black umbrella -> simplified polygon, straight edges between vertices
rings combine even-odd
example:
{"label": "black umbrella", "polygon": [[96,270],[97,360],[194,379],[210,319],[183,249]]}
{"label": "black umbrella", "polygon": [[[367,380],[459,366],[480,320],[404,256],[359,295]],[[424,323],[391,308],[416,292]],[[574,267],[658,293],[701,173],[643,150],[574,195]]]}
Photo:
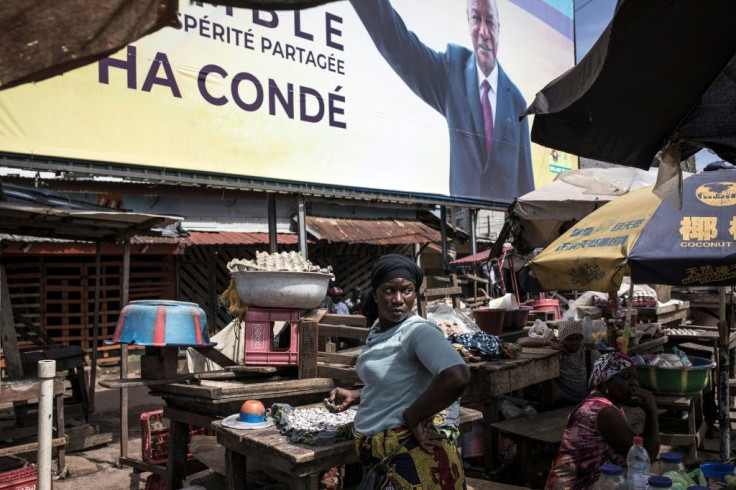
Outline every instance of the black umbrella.
{"label": "black umbrella", "polygon": [[119,50],[127,44],[167,26],[174,27],[180,26],[177,16],[178,0],[107,0],[102,2],[87,0],[40,0],[31,2],[20,0],[7,0],[0,3],[0,90],[30,82],[37,82],[88,64],[105,57]]}
{"label": "black umbrella", "polygon": [[736,163],[736,31],[736,3],[732,0],[619,0],[613,19],[591,50],[578,65],[547,85],[536,97],[525,114],[535,114],[531,140],[542,145],[585,157],[645,169],[650,168],[660,150],[665,150],[659,157],[674,173],[679,167],[679,162],[704,147],[711,149],[724,160]]}

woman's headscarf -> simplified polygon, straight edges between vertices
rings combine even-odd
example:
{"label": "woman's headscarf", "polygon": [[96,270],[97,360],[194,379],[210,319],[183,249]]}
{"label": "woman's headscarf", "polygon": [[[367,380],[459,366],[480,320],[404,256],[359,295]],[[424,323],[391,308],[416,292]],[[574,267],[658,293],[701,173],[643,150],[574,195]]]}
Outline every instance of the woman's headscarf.
{"label": "woman's headscarf", "polygon": [[625,354],[618,352],[613,352],[602,356],[595,362],[592,371],[589,381],[589,386],[595,390],[602,384],[621,372],[634,365],[632,359]]}
{"label": "woman's headscarf", "polygon": [[[371,277],[371,286],[374,291],[384,283],[396,278],[402,278],[413,282],[418,293],[423,280],[423,275],[421,270],[411,259],[406,256],[398,254],[389,254],[380,257],[373,263]],[[367,319],[368,325],[372,325],[378,317],[378,313],[377,306],[372,294],[369,294],[364,303],[363,312]]]}
{"label": "woman's headscarf", "polygon": [[381,257],[375,261],[372,267],[371,282],[374,291],[382,284],[393,279],[400,278],[406,279],[413,282],[417,291],[420,287],[423,280],[423,275],[421,270],[412,259],[406,256],[398,254],[388,254]]}
{"label": "woman's headscarf", "polygon": [[563,341],[569,336],[575,334],[583,335],[582,322],[572,321],[564,321],[560,323],[558,329],[559,342]]}

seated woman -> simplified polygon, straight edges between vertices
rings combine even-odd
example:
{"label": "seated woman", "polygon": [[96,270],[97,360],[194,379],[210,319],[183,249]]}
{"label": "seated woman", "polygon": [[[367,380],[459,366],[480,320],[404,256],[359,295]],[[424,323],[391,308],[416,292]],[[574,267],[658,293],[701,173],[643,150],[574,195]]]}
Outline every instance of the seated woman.
{"label": "seated woman", "polygon": [[589,384],[593,390],[589,396],[575,408],[570,415],[556,456],[546,482],[545,489],[590,489],[600,476],[600,467],[604,464],[611,463],[625,466],[627,453],[633,443],[634,434],[625,417],[622,406],[627,404],[641,407],[646,414],[642,436],[651,460],[655,459],[659,450],[659,432],[657,408],[652,393],[639,389],[635,365],[630,358],[624,354],[616,352],[603,355],[594,365]]}
{"label": "seated woman", "polygon": [[560,350],[559,371],[559,376],[553,385],[553,403],[557,406],[575,405],[587,397],[590,392],[588,381],[592,372],[592,366],[601,356],[600,352],[586,348],[583,344],[582,322],[572,321],[560,322],[558,329],[559,333],[558,342],[553,342],[549,345]]}
{"label": "seated woman", "polygon": [[393,254],[381,257],[373,265],[371,278],[372,292],[363,309],[370,324],[377,319],[366,340],[366,346],[357,359],[357,372],[364,385],[363,390],[334,389],[324,404],[330,410],[338,413],[359,402],[354,422],[357,452],[360,461],[368,468],[396,450],[388,462],[389,472],[385,486],[392,488],[465,488],[465,478],[456,445],[437,431],[437,414],[453,404],[462,393],[470,379],[469,369],[461,357],[436,326],[412,312],[417,290],[422,282],[422,272],[409,257]]}
{"label": "seated woman", "polygon": [[588,349],[583,345],[582,322],[574,321],[562,321],[558,327],[558,339],[547,341],[542,339],[526,338],[518,340],[521,346],[549,346],[560,351],[559,368],[559,375],[553,385],[553,408],[577,404],[587,397],[590,392],[588,381],[594,364],[601,355],[598,351]]}

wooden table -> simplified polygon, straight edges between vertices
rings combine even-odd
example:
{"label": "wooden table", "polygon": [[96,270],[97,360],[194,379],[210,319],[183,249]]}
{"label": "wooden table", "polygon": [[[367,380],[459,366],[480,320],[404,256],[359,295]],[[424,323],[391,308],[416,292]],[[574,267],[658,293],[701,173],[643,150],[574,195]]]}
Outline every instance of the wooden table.
{"label": "wooden table", "polygon": [[[60,474],[65,471],[66,463],[65,459],[67,439],[65,432],[64,397],[65,390],[63,375],[58,375],[53,382],[53,394],[54,402],[53,413],[55,437],[51,441],[52,446],[57,448],[58,460],[57,470]],[[25,403],[38,400],[40,395],[40,382],[38,378],[28,376],[24,377],[4,378],[0,381],[0,400],[5,403],[14,402],[20,402]],[[4,440],[25,439],[38,434],[37,414],[30,422],[26,420],[17,420],[13,423],[8,425],[0,425],[0,432]],[[0,457],[36,452],[38,448],[37,439],[36,442],[14,443],[6,443],[0,442]],[[18,410],[17,414],[26,415],[25,410]]]}
{"label": "wooden table", "polygon": [[[547,392],[550,387],[548,383],[559,376],[559,352],[550,348],[523,348],[520,358],[516,359],[501,359],[477,363],[470,363],[471,375],[471,382],[460,400],[464,404],[478,403],[483,405],[483,417],[487,424],[491,424],[498,421],[498,397],[540,383],[544,383]],[[485,470],[490,473],[494,466],[497,444],[497,433],[493,430],[485,430],[484,435],[484,448]]]}
{"label": "wooden table", "polygon": [[[224,427],[219,420],[210,425],[217,433],[218,442],[226,447],[226,468],[227,488],[231,490],[245,488],[245,478],[246,458],[253,457],[266,466],[290,475],[292,479],[289,488],[300,490],[318,489],[320,473],[331,467],[344,465],[357,462],[354,439],[325,446],[313,446],[291,442],[288,436],[282,436],[276,426],[255,430],[243,430]],[[481,419],[483,415],[478,411],[462,407],[460,413],[460,431],[465,432],[473,421]]]}
{"label": "wooden table", "polygon": [[151,386],[167,403],[164,409],[163,416],[170,419],[169,452],[169,459],[166,466],[166,476],[168,488],[181,488],[184,479],[188,473],[187,451],[189,435],[189,425],[207,428],[214,428],[216,419],[238,412],[243,402],[248,399],[259,399],[267,407],[277,402],[290,404],[296,406],[321,401],[334,386],[333,380],[326,378],[311,378],[313,379],[266,381],[246,380],[236,381],[200,380],[196,383],[173,383]]}

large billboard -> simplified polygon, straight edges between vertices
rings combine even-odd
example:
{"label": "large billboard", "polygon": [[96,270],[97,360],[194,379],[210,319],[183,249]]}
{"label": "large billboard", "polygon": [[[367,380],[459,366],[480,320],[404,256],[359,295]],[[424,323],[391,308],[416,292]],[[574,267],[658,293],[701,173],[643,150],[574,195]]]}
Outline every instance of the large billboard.
{"label": "large billboard", "polygon": [[572,0],[497,0],[437,0],[354,0],[330,3],[300,11],[249,10],[181,0],[179,29],[166,28],[139,40],[106,59],[47,80],[0,91],[0,152],[221,174],[497,203],[504,203],[552,180],[558,171],[578,166],[575,158],[529,143],[529,120],[518,118],[539,89],[574,65]]}

